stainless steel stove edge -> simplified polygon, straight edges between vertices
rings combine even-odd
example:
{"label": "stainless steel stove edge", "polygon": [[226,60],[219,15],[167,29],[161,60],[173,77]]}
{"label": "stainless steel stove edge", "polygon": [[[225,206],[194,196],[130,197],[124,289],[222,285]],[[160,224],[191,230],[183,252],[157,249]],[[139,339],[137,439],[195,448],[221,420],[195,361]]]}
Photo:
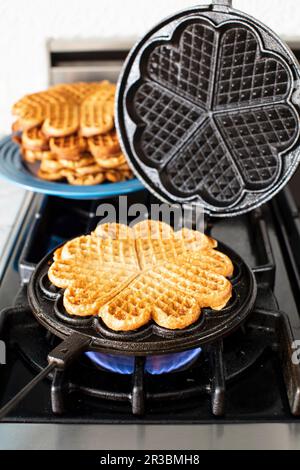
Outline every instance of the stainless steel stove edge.
{"label": "stainless steel stove edge", "polygon": [[112,425],[56,424],[20,424],[6,423],[0,424],[0,450],[6,450],[124,450],[223,450],[249,450],[274,450],[278,449],[287,450],[300,450],[300,422],[298,423],[239,424],[189,425],[128,425],[116,424]]}

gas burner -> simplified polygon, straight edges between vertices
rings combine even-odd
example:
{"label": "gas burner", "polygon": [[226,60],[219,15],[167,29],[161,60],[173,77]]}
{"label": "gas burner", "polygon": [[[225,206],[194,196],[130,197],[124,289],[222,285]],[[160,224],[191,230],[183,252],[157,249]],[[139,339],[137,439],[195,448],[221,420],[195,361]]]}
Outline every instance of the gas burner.
{"label": "gas burner", "polygon": [[[177,353],[162,355],[147,356],[145,363],[145,372],[146,372],[152,375],[158,375],[165,374],[180,370],[192,364],[199,356],[201,352],[201,348],[196,348],[194,349]],[[134,374],[135,361],[133,356],[115,355],[90,351],[86,353],[87,357],[98,366],[109,371],[126,375]]]}

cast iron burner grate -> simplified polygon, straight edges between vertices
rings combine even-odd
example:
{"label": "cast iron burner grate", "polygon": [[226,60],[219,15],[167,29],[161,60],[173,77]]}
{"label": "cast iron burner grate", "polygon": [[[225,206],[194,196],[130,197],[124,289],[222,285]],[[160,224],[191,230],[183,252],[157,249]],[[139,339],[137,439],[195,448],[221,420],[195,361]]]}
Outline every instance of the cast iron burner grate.
{"label": "cast iron burner grate", "polygon": [[[238,333],[233,341],[239,349],[238,354],[236,349],[226,344],[226,339],[205,347],[200,355],[186,368],[182,371],[152,377],[145,368],[146,357],[135,357],[132,378],[124,391],[116,390],[108,385],[107,388],[99,386],[99,371],[92,375],[93,379],[89,383],[76,379],[77,371],[69,377],[67,373],[57,370],[52,379],[52,408],[54,413],[62,413],[66,411],[65,404],[68,393],[74,393],[79,392],[94,397],[111,401],[130,404],[133,415],[143,416],[147,411],[147,403],[158,402],[165,406],[169,399],[176,406],[189,399],[193,400],[205,395],[209,397],[212,415],[223,416],[226,411],[226,387],[238,380],[260,361],[265,354],[272,350],[280,353],[279,357],[285,380],[291,412],[295,415],[300,416],[300,405],[296,390],[300,390],[300,377],[299,370],[290,363],[290,349],[293,339],[289,323],[286,317],[283,313],[257,309],[252,313],[250,322]],[[198,379],[188,379],[193,370],[197,371]],[[110,377],[108,384],[114,381],[115,373],[109,373]],[[189,402],[184,404],[189,408]]]}
{"label": "cast iron burner grate", "polygon": [[[212,415],[221,417],[226,413],[226,390],[239,381],[264,360],[272,351],[278,353],[281,367],[285,374],[286,386],[289,391],[290,409],[296,415],[300,415],[300,406],[297,396],[297,391],[300,384],[297,368],[289,367],[289,350],[292,339],[291,330],[285,315],[272,310],[255,309],[246,325],[228,338],[204,347],[201,354],[187,367],[180,371],[154,376],[148,373],[145,368],[146,357],[131,357],[134,361],[134,370],[130,376],[102,370],[95,366],[83,355],[63,370],[57,369],[48,376],[51,381],[51,400],[52,412],[56,415],[68,416],[71,411],[72,396],[90,397],[95,408],[99,405],[101,410],[104,402],[117,413],[131,413],[135,416],[144,416],[157,407],[166,411],[194,408],[199,401],[209,400]],[[28,325],[25,337],[23,328],[17,328],[14,333],[14,341],[22,346],[22,356],[38,370],[44,369],[46,363],[45,352],[57,344],[57,338],[41,329],[33,323]],[[4,312],[6,321],[16,324],[32,314],[28,310],[16,309],[9,309]]]}
{"label": "cast iron burner grate", "polygon": [[[48,382],[39,383],[34,397],[19,403],[16,410],[11,411],[6,419],[16,421],[95,422],[126,422],[165,423],[216,422],[215,416],[222,416],[222,422],[264,420],[290,420],[300,413],[299,395],[300,383],[299,367],[291,361],[293,340],[297,338],[298,313],[293,314],[293,295],[285,278],[280,254],[281,246],[274,244],[274,232],[271,215],[271,206],[265,206],[263,210],[258,210],[229,222],[210,218],[205,231],[215,238],[219,238],[235,247],[251,265],[258,284],[258,293],[255,308],[242,327],[224,339],[202,346],[202,353],[183,370],[157,376],[149,374],[145,368],[146,356],[131,356],[136,366],[132,375],[117,374],[98,368],[83,354],[68,363],[64,370],[57,368],[48,375],[51,382],[51,404],[48,399],[49,389]],[[97,203],[65,201],[35,196],[26,227],[31,229],[19,260],[20,270],[24,284],[15,302],[16,306],[0,313],[0,332],[9,349],[10,367],[6,372],[22,379],[8,385],[5,376],[2,396],[2,404],[6,403],[32,376],[34,369],[39,371],[47,366],[47,353],[60,343],[57,337],[37,323],[27,303],[27,280],[44,254],[60,242],[92,230],[99,221],[95,214]],[[13,356],[19,351],[28,375],[22,375],[18,362],[14,368]],[[148,204],[154,202],[147,191],[134,196],[134,200]],[[280,312],[272,293],[274,286],[277,297],[289,315],[290,323],[285,314]],[[288,221],[292,209],[285,203],[283,212]],[[292,261],[294,254],[286,252],[284,262]],[[10,279],[4,285],[17,287]],[[10,262],[15,266],[16,262],[13,257]],[[292,225],[289,232],[295,233]],[[275,279],[275,265],[278,273]],[[295,294],[300,289],[296,285]],[[286,292],[289,300],[287,305]]]}

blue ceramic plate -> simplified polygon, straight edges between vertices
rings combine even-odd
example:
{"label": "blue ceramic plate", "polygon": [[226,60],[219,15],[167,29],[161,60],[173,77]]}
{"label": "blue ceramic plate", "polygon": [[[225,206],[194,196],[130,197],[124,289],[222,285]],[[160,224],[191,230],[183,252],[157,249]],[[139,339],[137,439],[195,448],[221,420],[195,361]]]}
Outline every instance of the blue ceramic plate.
{"label": "blue ceramic plate", "polygon": [[8,136],[0,141],[0,177],[1,177],[26,189],[31,191],[73,199],[98,199],[136,192],[145,188],[140,181],[136,179],[129,180],[124,182],[116,183],[104,183],[99,185],[89,186],[74,186],[64,183],[43,181],[34,175],[34,165],[28,165],[23,161],[19,150],[19,146],[11,140],[11,136]]}

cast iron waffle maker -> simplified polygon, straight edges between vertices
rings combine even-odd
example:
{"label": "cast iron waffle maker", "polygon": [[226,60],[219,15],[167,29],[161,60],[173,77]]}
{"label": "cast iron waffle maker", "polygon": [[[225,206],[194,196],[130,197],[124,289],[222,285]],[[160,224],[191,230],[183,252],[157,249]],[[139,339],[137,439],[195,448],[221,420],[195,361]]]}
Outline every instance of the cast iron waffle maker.
{"label": "cast iron waffle maker", "polygon": [[165,202],[202,206],[206,213],[220,217],[236,215],[254,209],[274,196],[288,181],[296,169],[299,162],[299,67],[293,55],[284,43],[265,26],[247,15],[231,8],[231,1],[219,0],[208,6],[201,6],[184,11],[161,22],[148,33],[132,50],[127,60],[119,81],[116,109],[117,126],[119,137],[132,169],[150,191]]}
{"label": "cast iron waffle maker", "polygon": [[[220,0],[210,6],[198,7],[178,14],[162,22],[142,39],[129,55],[120,78],[117,97],[116,124],[123,149],[132,168],[152,193],[164,201],[191,206],[200,205],[206,213],[221,217],[239,214],[253,209],[274,196],[288,182],[299,162],[299,68],[291,52],[268,28],[244,14],[231,9],[230,2]],[[45,275],[53,254],[48,255],[41,261],[31,279],[28,291],[30,305],[38,321],[64,341],[48,355],[48,366],[0,411],[0,417],[4,416],[31,388],[56,368],[62,369],[80,353],[89,350],[138,355],[179,351],[220,339],[238,327],[252,310],[256,293],[256,285],[253,273],[231,248],[222,246],[221,250],[228,254],[236,264],[233,300],[222,313],[205,312],[201,321],[184,331],[166,331],[153,325],[132,333],[115,333],[104,327],[99,319],[80,320],[69,317],[63,309],[60,293],[47,284]]]}

